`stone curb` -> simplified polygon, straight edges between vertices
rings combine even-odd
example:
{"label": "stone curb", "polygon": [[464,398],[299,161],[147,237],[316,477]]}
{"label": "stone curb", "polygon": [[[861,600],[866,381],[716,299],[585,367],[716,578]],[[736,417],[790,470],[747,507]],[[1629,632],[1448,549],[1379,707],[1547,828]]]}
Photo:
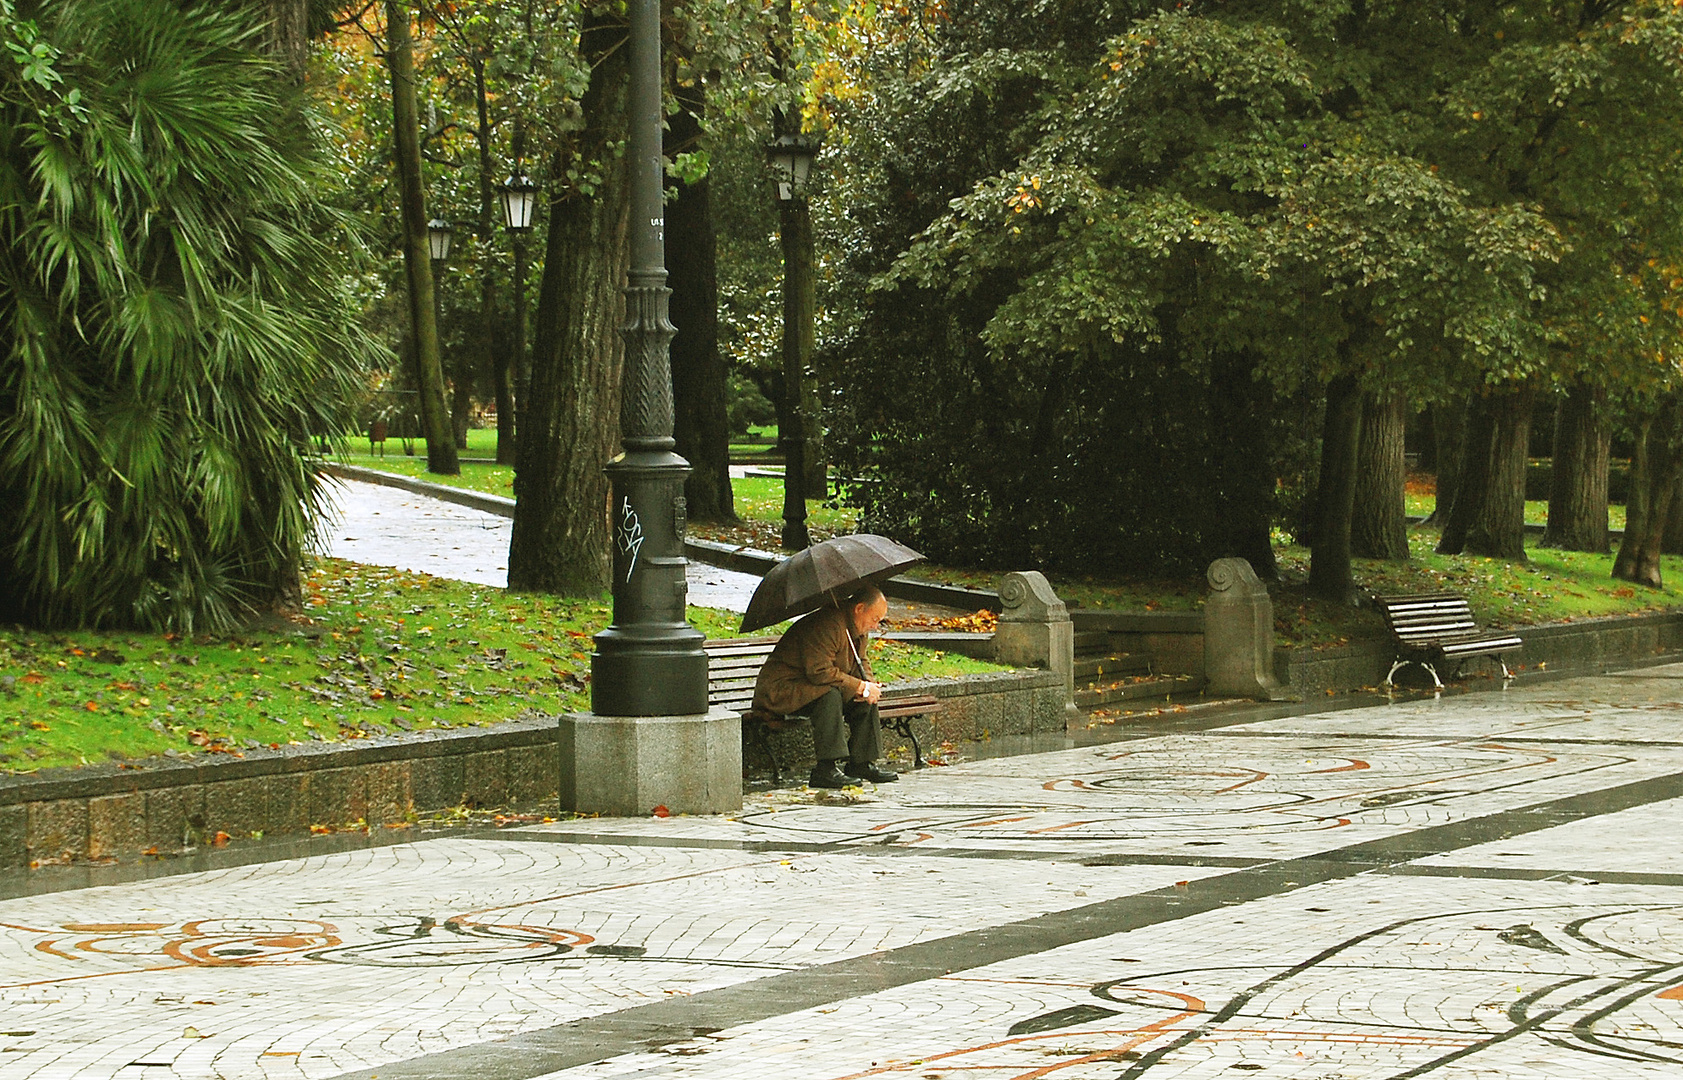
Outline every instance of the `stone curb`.
{"label": "stone curb", "polygon": [[390,487],[476,509],[505,518],[513,518],[515,499],[419,480],[407,476],[361,467],[326,462],[319,470],[326,475]]}
{"label": "stone curb", "polygon": [[489,727],[438,729],[402,736],[382,736],[348,743],[308,743],[295,746],[241,750],[239,758],[229,754],[209,754],[185,760],[153,757],[130,763],[102,763],[45,770],[25,775],[0,776],[0,807],[44,799],[89,798],[200,783],[211,783],[316,771],[320,769],[365,766],[401,760],[423,759],[550,744],[554,741],[554,718],[543,716],[505,721]]}
{"label": "stone curb", "polygon": [[[456,728],[338,744],[318,743],[181,759],[158,758],[0,777],[0,870],[34,864],[179,852],[217,842],[219,832],[231,837],[305,835],[315,826],[402,824],[421,812],[465,805],[482,809],[555,802],[560,790],[560,732],[556,717],[536,712],[486,728]],[[932,721],[937,740],[955,741],[1063,730],[1063,688],[1059,676],[1039,670],[908,680],[908,690],[940,696],[947,707]]]}

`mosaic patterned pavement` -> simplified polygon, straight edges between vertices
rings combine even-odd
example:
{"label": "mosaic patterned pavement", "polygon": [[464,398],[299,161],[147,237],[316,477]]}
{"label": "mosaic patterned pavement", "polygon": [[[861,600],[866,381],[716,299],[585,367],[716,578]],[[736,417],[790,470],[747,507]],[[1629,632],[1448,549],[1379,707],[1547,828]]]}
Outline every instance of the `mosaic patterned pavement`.
{"label": "mosaic patterned pavement", "polygon": [[790,791],[759,795],[733,817],[585,820],[289,858],[34,895],[1,876],[0,1078],[303,1078],[321,1080],[917,1077],[926,1080],[1133,1077],[1678,1077],[1683,1069],[1683,669],[1681,665],[1384,707],[1304,715],[922,771],[889,786],[837,795]]}

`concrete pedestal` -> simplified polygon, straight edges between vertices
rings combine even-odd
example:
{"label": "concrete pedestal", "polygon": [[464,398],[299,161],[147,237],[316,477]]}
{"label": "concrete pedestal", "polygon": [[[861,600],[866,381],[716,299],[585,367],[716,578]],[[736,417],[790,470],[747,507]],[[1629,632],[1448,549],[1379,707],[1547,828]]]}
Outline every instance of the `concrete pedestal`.
{"label": "concrete pedestal", "polygon": [[1249,697],[1259,700],[1273,700],[1282,694],[1273,672],[1274,626],[1271,601],[1265,585],[1258,579],[1248,561],[1240,558],[1226,558],[1214,561],[1206,572],[1211,589],[1205,605],[1205,655],[1206,695],[1215,696]]}
{"label": "concrete pedestal", "polygon": [[563,810],[612,816],[648,816],[656,806],[664,806],[672,813],[722,813],[742,808],[740,714],[720,708],[699,715],[651,717],[609,717],[586,713],[565,713],[559,720],[560,804]]}
{"label": "concrete pedestal", "polygon": [[1080,712],[1074,701],[1074,627],[1066,606],[1055,594],[1044,575],[1034,571],[1008,573],[999,587],[1002,609],[992,641],[996,660],[1001,663],[1045,668],[1060,675],[1065,683],[1065,722],[1070,723],[1080,718]]}

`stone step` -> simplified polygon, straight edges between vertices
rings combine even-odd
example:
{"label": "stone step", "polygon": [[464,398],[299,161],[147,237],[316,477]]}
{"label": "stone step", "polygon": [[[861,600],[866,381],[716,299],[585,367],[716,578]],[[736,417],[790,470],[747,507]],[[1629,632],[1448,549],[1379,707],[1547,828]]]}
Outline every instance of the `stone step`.
{"label": "stone step", "polygon": [[1073,675],[1079,684],[1082,680],[1108,682],[1124,675],[1137,675],[1150,673],[1151,661],[1149,656],[1137,654],[1121,654],[1105,656],[1078,656],[1074,663]]}
{"label": "stone step", "polygon": [[1195,683],[1190,677],[1160,677],[1135,681],[1121,680],[1117,682],[1088,688],[1076,688],[1073,701],[1080,709],[1091,709],[1122,701],[1157,699],[1165,699],[1175,694],[1187,694],[1195,691]]}
{"label": "stone step", "polygon": [[1095,631],[1075,631],[1074,636],[1074,651],[1077,656],[1087,654],[1104,653],[1109,651],[1109,632],[1104,630]]}

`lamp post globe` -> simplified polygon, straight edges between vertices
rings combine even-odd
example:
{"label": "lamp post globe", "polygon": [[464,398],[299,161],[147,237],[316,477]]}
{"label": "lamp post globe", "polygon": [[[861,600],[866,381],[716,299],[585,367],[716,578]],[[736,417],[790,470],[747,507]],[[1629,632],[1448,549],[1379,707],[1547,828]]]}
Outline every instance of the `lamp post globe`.
{"label": "lamp post globe", "polygon": [[453,229],[449,222],[440,218],[435,218],[427,223],[427,234],[430,256],[433,261],[440,262],[448,259],[453,243]]}
{"label": "lamp post globe", "polygon": [[523,172],[516,172],[508,177],[499,189],[498,196],[506,228],[513,233],[530,232],[533,214],[537,203],[538,186]]}

